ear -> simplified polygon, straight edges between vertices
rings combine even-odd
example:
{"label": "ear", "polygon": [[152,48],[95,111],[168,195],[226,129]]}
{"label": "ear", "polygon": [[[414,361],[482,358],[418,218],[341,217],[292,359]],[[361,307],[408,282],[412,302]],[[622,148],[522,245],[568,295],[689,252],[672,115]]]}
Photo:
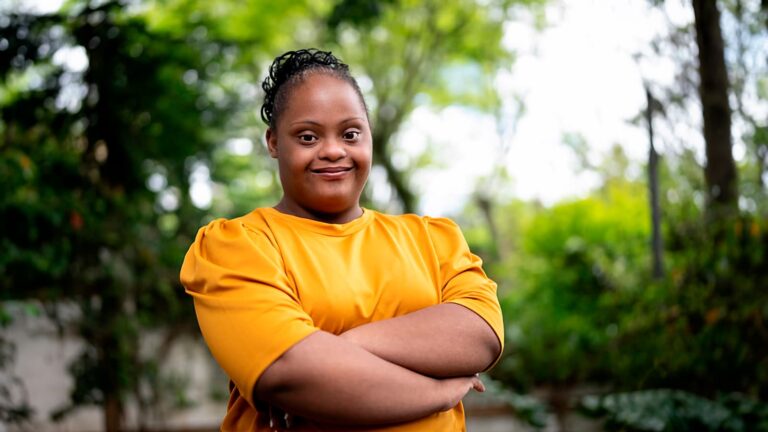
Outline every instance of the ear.
{"label": "ear", "polygon": [[269,155],[273,158],[277,158],[278,154],[277,145],[277,134],[272,128],[268,128],[266,132],[266,138]]}

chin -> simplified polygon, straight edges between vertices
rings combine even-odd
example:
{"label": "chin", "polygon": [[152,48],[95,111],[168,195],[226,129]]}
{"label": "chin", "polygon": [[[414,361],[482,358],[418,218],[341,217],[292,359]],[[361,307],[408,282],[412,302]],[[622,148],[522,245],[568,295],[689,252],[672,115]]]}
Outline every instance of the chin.
{"label": "chin", "polygon": [[311,207],[317,212],[327,214],[337,214],[348,210],[358,205],[358,201],[351,201],[347,198],[329,196],[327,197],[319,197],[312,203]]}

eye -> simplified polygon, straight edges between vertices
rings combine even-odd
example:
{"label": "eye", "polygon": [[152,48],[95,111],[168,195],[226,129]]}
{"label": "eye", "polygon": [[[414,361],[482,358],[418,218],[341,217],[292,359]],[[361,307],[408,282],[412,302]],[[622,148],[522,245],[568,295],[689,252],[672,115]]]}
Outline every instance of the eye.
{"label": "eye", "polygon": [[300,134],[298,137],[299,141],[304,144],[309,144],[314,143],[317,139],[317,137],[311,134],[304,133],[306,134]]}
{"label": "eye", "polygon": [[343,135],[343,139],[350,141],[354,141],[358,139],[360,135],[360,132],[355,130],[350,130],[352,131],[346,131]]}

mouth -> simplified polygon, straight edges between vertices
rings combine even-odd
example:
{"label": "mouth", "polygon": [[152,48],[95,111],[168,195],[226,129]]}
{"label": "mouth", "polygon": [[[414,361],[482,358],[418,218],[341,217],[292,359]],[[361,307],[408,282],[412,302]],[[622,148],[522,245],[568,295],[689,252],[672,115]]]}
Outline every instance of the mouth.
{"label": "mouth", "polygon": [[320,176],[324,178],[332,179],[344,177],[345,175],[353,170],[353,166],[329,166],[331,167],[326,167],[314,169],[309,170],[314,174]]}

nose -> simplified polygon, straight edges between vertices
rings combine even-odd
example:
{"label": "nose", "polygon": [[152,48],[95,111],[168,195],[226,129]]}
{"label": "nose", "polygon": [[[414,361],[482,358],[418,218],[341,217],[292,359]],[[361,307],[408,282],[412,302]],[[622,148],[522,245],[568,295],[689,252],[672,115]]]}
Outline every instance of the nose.
{"label": "nose", "polygon": [[320,149],[319,158],[333,161],[337,160],[342,159],[347,155],[345,144],[341,139],[327,139],[322,142]]}

